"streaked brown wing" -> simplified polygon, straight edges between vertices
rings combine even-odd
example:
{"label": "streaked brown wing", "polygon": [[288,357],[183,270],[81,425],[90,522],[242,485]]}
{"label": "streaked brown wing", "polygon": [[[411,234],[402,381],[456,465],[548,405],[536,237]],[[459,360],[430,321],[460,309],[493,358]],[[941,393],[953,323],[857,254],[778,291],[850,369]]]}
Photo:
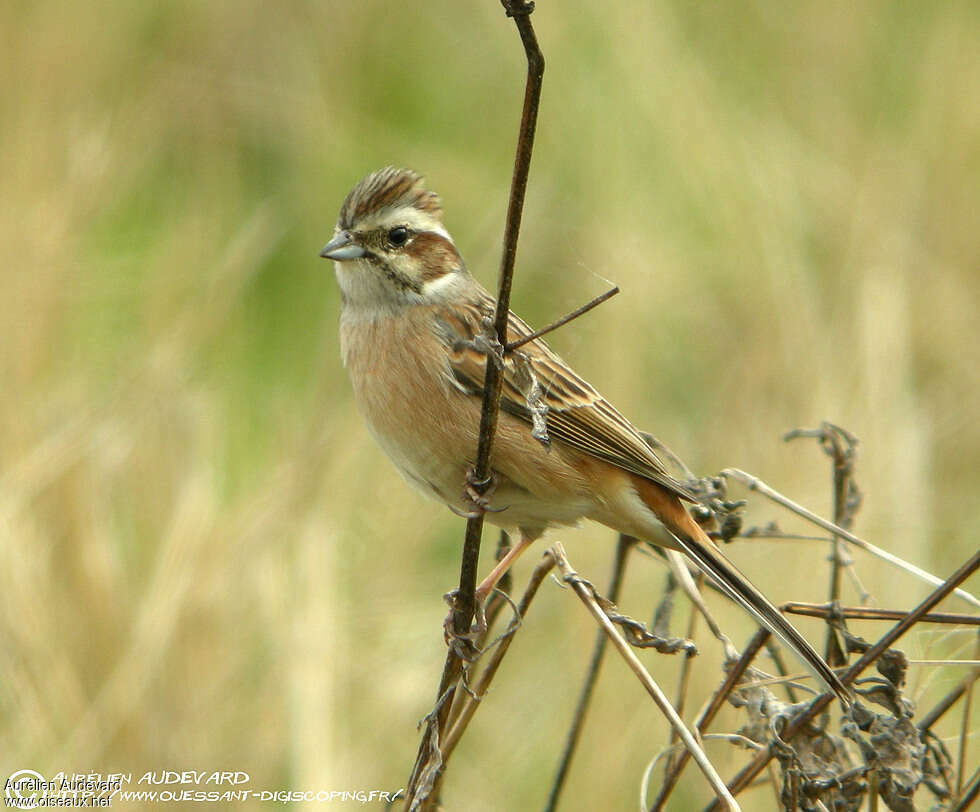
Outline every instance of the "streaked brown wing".
{"label": "streaked brown wing", "polygon": [[[533,426],[533,416],[529,401],[530,369],[541,388],[540,402],[547,407],[545,418],[548,435],[573,447],[664,486],[682,498],[694,501],[688,488],[669,474],[661,461],[632,425],[589,384],[580,377],[539,338],[524,345],[506,358],[500,408]],[[486,292],[481,299],[460,309],[444,310],[437,315],[438,326],[446,343],[450,369],[455,385],[474,396],[481,396],[485,373],[486,353],[479,340],[483,318],[492,318],[494,300]],[[514,314],[509,314],[508,340],[515,341],[532,333],[530,327]],[[512,356],[522,354],[526,363]]]}

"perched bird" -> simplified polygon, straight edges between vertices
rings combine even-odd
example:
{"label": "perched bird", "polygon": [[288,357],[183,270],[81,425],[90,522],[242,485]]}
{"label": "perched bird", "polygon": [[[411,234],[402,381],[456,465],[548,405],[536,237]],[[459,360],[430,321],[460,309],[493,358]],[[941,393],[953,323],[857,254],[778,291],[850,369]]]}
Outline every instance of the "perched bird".
{"label": "perched bird", "polygon": [[[372,433],[403,476],[424,492],[462,513],[473,509],[474,494],[466,479],[475,459],[487,352],[485,321],[492,316],[496,300],[471,276],[443,223],[439,199],[413,171],[388,167],[368,175],[351,190],[342,205],[333,237],[319,255],[333,260],[342,298],[340,321],[341,351],[357,403]],[[501,411],[492,453],[495,487],[486,499],[487,520],[518,534],[519,541],[478,587],[477,598],[482,601],[518,555],[550,527],[574,524],[584,517],[658,545],[683,551],[734,599],[794,650],[801,660],[846,703],[850,692],[804,638],[718,549],[684,507],[693,498],[685,485],[673,478],[636,428],[539,338],[505,355]],[[507,340],[513,342],[533,331],[511,312]]]}

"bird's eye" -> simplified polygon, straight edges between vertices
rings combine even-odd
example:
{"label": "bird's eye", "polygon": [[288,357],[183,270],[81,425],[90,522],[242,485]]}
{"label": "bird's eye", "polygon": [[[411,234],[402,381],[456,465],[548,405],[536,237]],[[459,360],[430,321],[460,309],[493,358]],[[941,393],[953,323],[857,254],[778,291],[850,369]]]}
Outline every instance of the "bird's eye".
{"label": "bird's eye", "polygon": [[402,246],[406,244],[410,234],[409,229],[403,226],[399,226],[391,229],[388,233],[387,238],[390,244],[394,246]]}

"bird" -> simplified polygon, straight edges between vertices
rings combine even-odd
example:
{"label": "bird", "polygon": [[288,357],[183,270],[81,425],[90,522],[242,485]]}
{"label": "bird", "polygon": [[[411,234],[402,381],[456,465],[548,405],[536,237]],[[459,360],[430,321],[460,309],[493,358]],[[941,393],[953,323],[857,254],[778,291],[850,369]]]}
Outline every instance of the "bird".
{"label": "bird", "polygon": [[[498,425],[492,448],[493,489],[480,497],[469,480],[476,453],[486,364],[494,349],[486,334],[497,302],[470,273],[444,224],[440,199],[415,171],[389,166],[367,175],[352,188],[342,203],[333,235],[319,255],[333,261],[341,298],[339,329],[341,357],[352,385],[355,402],[373,436],[404,478],[418,489],[463,515],[483,507],[488,521],[514,534],[518,541],[476,589],[477,600],[483,602],[512,563],[547,530],[591,519],[627,535],[685,554],[730,597],[788,645],[803,663],[847,705],[852,693],[796,629],[724,555],[688,511],[686,504],[696,501],[688,485],[674,478],[639,430],[538,337],[503,355],[503,379]],[[533,335],[530,326],[509,312],[506,341],[511,344]]]}

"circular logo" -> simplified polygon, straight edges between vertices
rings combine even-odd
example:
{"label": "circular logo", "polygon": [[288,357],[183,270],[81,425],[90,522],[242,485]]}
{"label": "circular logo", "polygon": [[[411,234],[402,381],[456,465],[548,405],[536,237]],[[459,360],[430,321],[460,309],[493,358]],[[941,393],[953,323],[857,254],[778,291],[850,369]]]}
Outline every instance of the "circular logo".
{"label": "circular logo", "polygon": [[6,784],[6,797],[12,801],[11,806],[20,809],[30,809],[38,806],[38,798],[42,793],[40,788],[32,785],[36,783],[45,783],[45,778],[35,770],[24,769],[10,775]]}

